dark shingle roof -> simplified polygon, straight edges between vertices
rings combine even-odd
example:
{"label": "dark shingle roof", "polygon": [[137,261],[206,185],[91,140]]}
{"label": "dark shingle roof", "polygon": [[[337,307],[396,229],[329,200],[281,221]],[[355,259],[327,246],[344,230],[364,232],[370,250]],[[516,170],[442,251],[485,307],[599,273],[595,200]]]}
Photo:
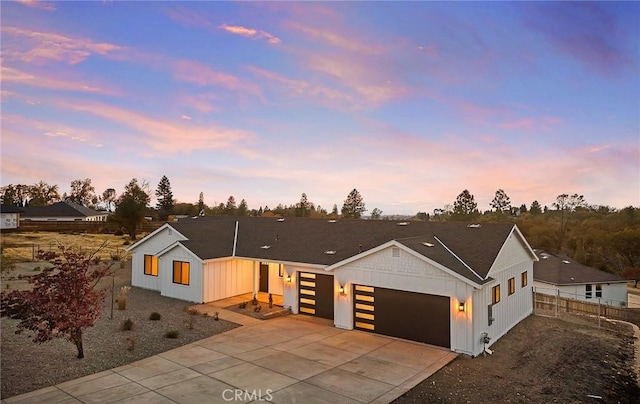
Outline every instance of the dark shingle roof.
{"label": "dark shingle roof", "polygon": [[[181,243],[203,260],[232,256],[236,222],[238,222],[238,234],[235,256],[265,260],[306,263],[327,266],[332,265],[393,240],[479,284],[485,283],[487,274],[514,226],[510,224],[487,223],[478,228],[468,227],[466,223],[410,222],[406,225],[399,225],[397,221],[345,220],[330,221],[325,219],[289,218],[280,221],[276,218],[210,216],[183,219],[170,225],[190,240]],[[434,247],[426,247],[423,242],[430,242]],[[336,251],[326,255],[325,251]]]}
{"label": "dark shingle roof", "polygon": [[0,212],[3,213],[20,213],[24,212],[24,208],[19,208],[14,206],[6,205],[0,205]]}
{"label": "dark shingle roof", "polygon": [[626,282],[626,280],[616,275],[599,270],[595,268],[583,265],[565,256],[559,256],[549,253],[537,251],[536,252],[540,259],[538,262],[534,262],[533,270],[534,272],[534,280],[557,285],[565,285],[595,283],[603,283]]}
{"label": "dark shingle roof", "polygon": [[23,218],[40,217],[87,217],[105,214],[105,212],[99,212],[69,201],[62,201],[46,206],[25,207],[24,210]]}

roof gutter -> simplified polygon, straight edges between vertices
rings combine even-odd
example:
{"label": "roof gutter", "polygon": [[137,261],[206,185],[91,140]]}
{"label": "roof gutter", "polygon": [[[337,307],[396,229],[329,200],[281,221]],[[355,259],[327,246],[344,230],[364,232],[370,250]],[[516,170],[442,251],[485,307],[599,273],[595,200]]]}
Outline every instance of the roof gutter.
{"label": "roof gutter", "polygon": [[239,221],[236,221],[235,231],[234,238],[234,242],[233,246],[232,257],[235,257],[236,253],[237,240],[239,224]]}

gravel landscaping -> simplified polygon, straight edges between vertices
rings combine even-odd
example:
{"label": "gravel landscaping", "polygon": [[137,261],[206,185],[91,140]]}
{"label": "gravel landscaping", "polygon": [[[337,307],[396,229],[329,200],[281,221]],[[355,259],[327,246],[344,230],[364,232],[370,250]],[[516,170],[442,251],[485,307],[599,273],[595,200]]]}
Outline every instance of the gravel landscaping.
{"label": "gravel landscaping", "polygon": [[[116,303],[111,320],[110,296],[107,297],[106,308],[95,326],[85,331],[84,340],[85,359],[76,359],[77,350],[73,344],[64,339],[55,339],[42,345],[33,343],[26,332],[20,335],[15,334],[17,320],[1,319],[1,398],[6,398],[73,379],[120,366],[238,327],[237,324],[196,314],[189,314],[186,309],[191,304],[184,301],[163,297],[157,292],[132,287],[128,294],[126,310],[117,310]],[[124,269],[119,270],[115,279],[116,293],[122,285],[131,285],[130,261]],[[134,328],[130,331],[121,331],[121,325],[127,319],[133,320]],[[177,339],[165,338],[165,332],[177,329],[179,334]],[[149,320],[149,315],[154,312],[160,313],[161,317],[158,321]],[[111,290],[111,277],[105,283]]]}

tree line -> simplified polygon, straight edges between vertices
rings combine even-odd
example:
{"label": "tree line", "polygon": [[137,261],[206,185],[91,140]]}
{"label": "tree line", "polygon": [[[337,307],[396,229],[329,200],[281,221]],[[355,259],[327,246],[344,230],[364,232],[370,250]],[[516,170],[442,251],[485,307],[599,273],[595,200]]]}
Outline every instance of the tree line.
{"label": "tree line", "polygon": [[[608,206],[588,204],[583,195],[566,193],[557,196],[551,207],[542,206],[536,199],[529,204],[513,205],[507,193],[502,189],[497,190],[488,210],[480,212],[474,195],[465,188],[452,203],[436,209],[432,213],[418,212],[411,217],[402,219],[426,221],[507,222],[516,223],[532,246],[555,253],[565,254],[579,262],[614,273],[627,273],[640,281],[640,210],[632,205],[619,210]],[[345,218],[360,219],[367,210],[364,199],[355,187],[344,200],[341,209],[335,203],[330,210],[311,202],[306,193],[302,193],[299,201],[293,204],[250,208],[246,200],[242,198],[239,203],[233,195],[229,196],[226,202],[209,206],[204,201],[204,193],[200,192],[197,203],[177,202],[174,198],[169,179],[163,175],[155,190],[156,202],[155,208],[150,207],[151,189],[147,181],[140,182],[135,178],[125,185],[123,192],[119,196],[113,188],[108,188],[98,195],[89,178],[71,181],[69,193],[59,194],[59,187],[42,181],[30,186],[9,184],[0,188],[0,197],[4,205],[25,206],[43,206],[62,200],[66,200],[96,209],[101,209],[115,212],[109,219],[119,223],[126,229],[131,238],[135,239],[137,226],[149,216],[159,220],[166,220],[176,216],[219,215],[330,218]],[[393,219],[393,216],[383,216],[381,209],[373,208],[368,218],[374,220]]]}

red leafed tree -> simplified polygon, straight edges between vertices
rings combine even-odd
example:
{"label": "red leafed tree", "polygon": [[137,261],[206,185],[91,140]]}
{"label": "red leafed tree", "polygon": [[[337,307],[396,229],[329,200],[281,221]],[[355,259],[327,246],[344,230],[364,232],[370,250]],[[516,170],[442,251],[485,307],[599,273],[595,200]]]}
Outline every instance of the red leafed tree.
{"label": "red leafed tree", "polygon": [[30,276],[28,280],[32,286],[31,290],[14,291],[0,295],[0,316],[19,320],[16,333],[21,333],[26,330],[33,333],[33,343],[44,343],[56,337],[63,337],[75,344],[78,352],[77,358],[83,358],[83,329],[94,326],[95,321],[101,316],[106,291],[97,287],[98,282],[105,276],[111,275],[111,267],[106,265],[95,267],[91,265],[92,258],[100,249],[92,254],[84,254],[73,251],[71,247],[59,246],[60,252],[39,252],[39,258],[51,262],[53,266],[45,268],[41,273]]}
{"label": "red leafed tree", "polygon": [[622,274],[625,279],[627,279],[635,281],[635,283],[634,287],[638,288],[638,282],[640,282],[640,267],[629,267],[624,270]]}

